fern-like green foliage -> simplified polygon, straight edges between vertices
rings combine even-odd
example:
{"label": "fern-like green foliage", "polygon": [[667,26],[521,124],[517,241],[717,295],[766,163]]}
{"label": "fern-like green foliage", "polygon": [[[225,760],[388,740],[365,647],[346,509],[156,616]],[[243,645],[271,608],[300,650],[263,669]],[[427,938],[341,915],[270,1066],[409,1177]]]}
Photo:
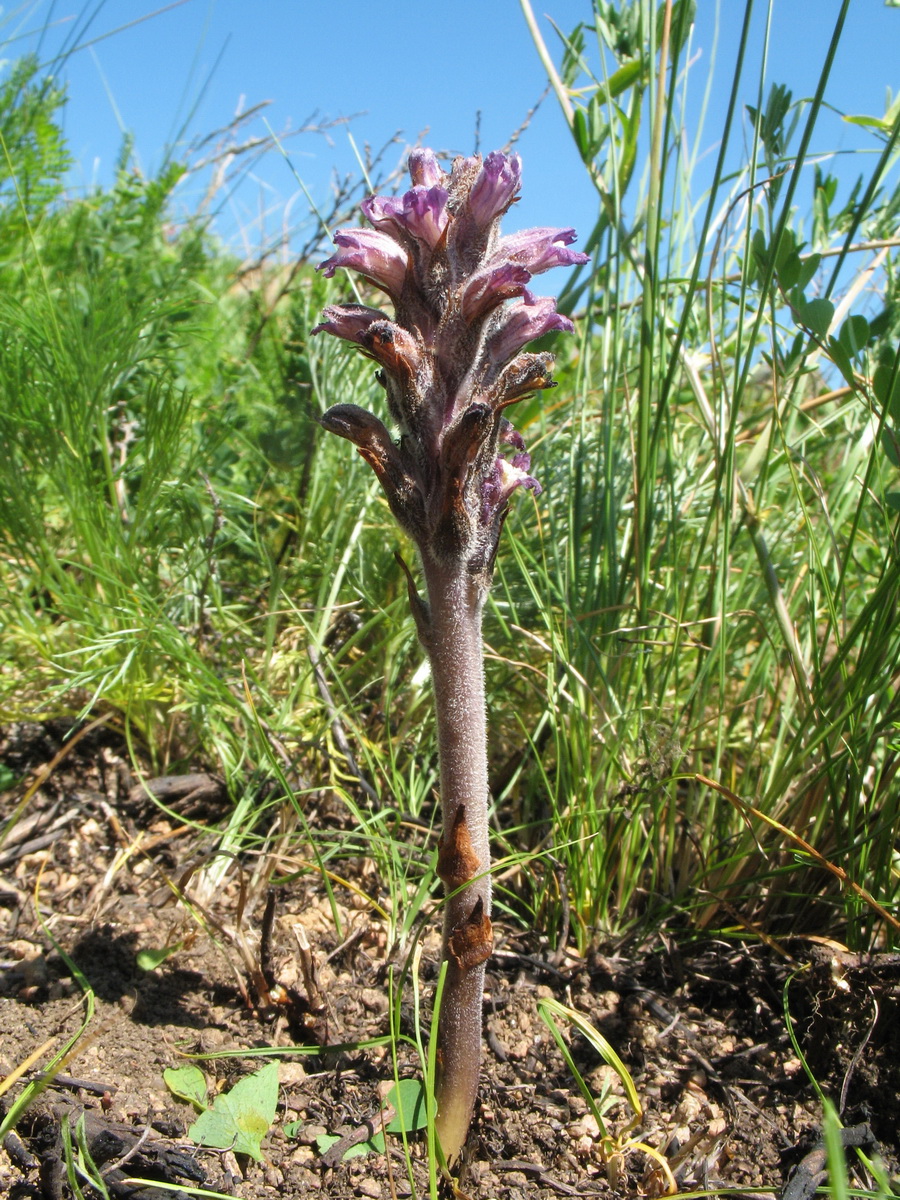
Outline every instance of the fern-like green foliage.
{"label": "fern-like green foliage", "polygon": [[62,180],[71,160],[57,116],[65,100],[65,90],[51,77],[39,77],[38,62],[33,56],[15,62],[0,84],[0,224],[3,230],[4,257],[11,247],[8,239],[24,231],[26,224],[38,220],[61,192]]}

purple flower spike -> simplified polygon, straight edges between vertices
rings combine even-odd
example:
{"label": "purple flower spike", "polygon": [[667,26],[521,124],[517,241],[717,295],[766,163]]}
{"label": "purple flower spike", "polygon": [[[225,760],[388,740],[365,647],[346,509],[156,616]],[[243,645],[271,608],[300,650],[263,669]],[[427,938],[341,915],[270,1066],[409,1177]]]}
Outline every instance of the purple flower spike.
{"label": "purple flower spike", "polygon": [[524,443],[506,419],[504,410],[524,397],[553,386],[549,353],[521,353],[528,342],[554,331],[572,331],[572,321],[557,312],[554,299],[537,297],[528,290],[533,276],[557,266],[572,266],[588,260],[571,246],[576,234],[569,228],[538,228],[501,238],[500,219],[519,195],[522,167],[517,154],[460,157],[444,172],[432,151],[418,148],[408,157],[412,186],[402,195],[367,197],[361,208],[371,228],[337,230],[334,238],[338,251],[320,268],[330,278],[339,266],[358,271],[389,294],[394,306],[393,316],[364,305],[329,305],[317,329],[352,342],[377,363],[389,413],[401,437],[389,457],[382,435],[349,436],[346,411],[338,424],[323,416],[325,426],[351,439],[380,470],[379,477],[394,511],[428,562],[464,564],[470,578],[486,589],[507,503],[515,487],[537,488],[524,454]]}
{"label": "purple flower spike", "polygon": [[408,167],[412,182],[415,186],[430,187],[442,183],[445,177],[432,150],[425,148],[417,148],[410,152],[408,160]]}
{"label": "purple flower spike", "polygon": [[403,287],[408,265],[408,257],[404,250],[388,235],[377,230],[358,229],[354,230],[338,230],[334,236],[334,242],[339,247],[339,251],[318,268],[328,277],[332,277],[338,267],[353,269],[366,276],[396,299]]}
{"label": "purple flower spike", "polygon": [[471,190],[469,198],[469,209],[477,225],[485,227],[507,210],[516,197],[521,185],[521,160],[517,154],[508,155],[494,151],[486,158]]}
{"label": "purple flower spike", "polygon": [[509,305],[502,313],[503,323],[491,337],[486,348],[494,363],[503,364],[511,360],[528,342],[555,331],[572,332],[574,327],[569,319],[556,311],[555,301],[551,298],[532,298],[532,303],[528,303],[527,298]]}
{"label": "purple flower spike", "polygon": [[581,265],[589,261],[589,255],[566,248],[575,240],[576,236],[574,229],[534,228],[501,238],[492,257],[524,265],[532,274],[542,273],[557,266]]}

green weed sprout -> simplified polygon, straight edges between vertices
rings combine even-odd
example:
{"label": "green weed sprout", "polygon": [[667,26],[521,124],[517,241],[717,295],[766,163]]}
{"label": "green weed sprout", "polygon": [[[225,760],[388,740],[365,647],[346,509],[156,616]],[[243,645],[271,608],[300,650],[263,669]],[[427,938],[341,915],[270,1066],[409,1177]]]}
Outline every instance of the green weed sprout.
{"label": "green weed sprout", "polygon": [[334,240],[339,250],[320,267],[329,278],[340,266],[360,273],[390,297],[395,316],[361,304],[330,305],[316,329],[349,341],[375,361],[398,441],[377,416],[353,404],[335,404],[320,419],[325,428],[353,442],[377,475],[394,516],[419,549],[427,596],[422,599],[406,567],[411,607],[431,667],[437,723],[443,829],[437,867],[446,890],[442,958],[448,965],[438,1032],[440,1070],[436,1127],[444,1154],[452,1165],[465,1142],[477,1091],[481,1055],[483,978],[492,948],[487,746],[481,619],[510,497],[518,486],[540,492],[523,439],[503,413],[524,397],[552,386],[550,353],[521,353],[527,343],[552,331],[573,330],[552,299],[536,297],[527,289],[532,277],[553,267],[585,263],[586,255],[568,248],[576,237],[573,229],[540,228],[502,237],[499,221],[520,193],[520,157],[501,153],[456,159],[446,173],[431,150],[417,149],[408,158],[413,187],[401,197],[370,196],[361,207],[372,228],[337,230]]}
{"label": "green weed sprout", "polygon": [[[643,1106],[631,1075],[624,1063],[604,1036],[577,1011],[551,998],[538,1000],[538,1012],[554,1038],[575,1081],[597,1124],[600,1134],[600,1154],[611,1176],[611,1183],[625,1154],[631,1150],[638,1150],[649,1156],[657,1163],[667,1183],[667,1194],[677,1193],[677,1186],[668,1163],[658,1150],[632,1136],[643,1122]],[[611,1108],[619,1105],[619,1098],[611,1095],[607,1085],[599,1097],[594,1096],[577,1067],[557,1020],[567,1022],[580,1032],[621,1081],[632,1116],[622,1129],[614,1132],[605,1119]]]}

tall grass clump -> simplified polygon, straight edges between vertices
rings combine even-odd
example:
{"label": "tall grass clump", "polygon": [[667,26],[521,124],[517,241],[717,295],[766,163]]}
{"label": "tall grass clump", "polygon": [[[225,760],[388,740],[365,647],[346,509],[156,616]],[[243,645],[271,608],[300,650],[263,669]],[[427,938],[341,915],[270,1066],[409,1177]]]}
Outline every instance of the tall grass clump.
{"label": "tall grass clump", "polygon": [[593,272],[568,286],[562,306],[586,313],[579,354],[561,380],[561,403],[541,422],[543,456],[557,464],[542,501],[545,537],[538,543],[515,530],[520,572],[503,569],[509,589],[497,612],[506,625],[544,628],[519,687],[533,702],[519,729],[529,748],[515,777],[522,824],[540,831],[562,871],[534,873],[533,902],[549,925],[567,887],[580,943],[683,913],[699,929],[796,931],[830,925],[859,945],[894,936],[897,920],[840,883],[849,879],[890,911],[896,904],[898,665],[897,451],[898,377],[896,292],[898,107],[868,118],[844,117],[869,133],[862,169],[837,175],[822,126],[847,9],[840,9],[812,96],[802,99],[766,74],[766,50],[775,34],[778,4],[762,15],[762,47],[753,51],[754,5],[745,4],[735,60],[709,67],[732,82],[711,128],[711,75],[696,77],[710,59],[695,54],[692,3],[595,2],[582,23],[549,50],[527,0],[523,9],[598,205]]}
{"label": "tall grass clump", "polygon": [[[311,455],[322,434],[314,420],[315,395],[339,371],[345,396],[363,388],[363,370],[338,361],[328,346],[308,345],[308,331],[328,297],[328,285],[301,264],[276,312],[263,292],[241,280],[259,275],[220,246],[202,220],[173,220],[173,197],[186,169],[175,163],[149,179],[132,167],[126,145],[113,187],[73,199],[61,190],[67,158],[59,121],[64,95],[26,63],[11,69],[0,91],[0,130],[3,134],[0,209],[5,256],[0,267],[0,584],[6,598],[0,612],[0,720],[106,717],[129,738],[138,763],[153,773],[174,772],[200,760],[224,774],[235,803],[226,845],[239,845],[262,815],[260,796],[278,809],[270,781],[274,745],[298,795],[315,785],[359,786],[330,734],[337,715],[344,730],[355,730],[341,687],[362,689],[348,674],[325,703],[309,649],[316,646],[333,678],[341,662],[357,662],[361,637],[374,662],[405,662],[404,638],[383,617],[398,600],[383,590],[399,572],[382,535],[373,486],[362,468],[341,463],[338,446]],[[347,487],[360,497],[355,511],[339,502]],[[360,593],[376,594],[375,605],[361,605]],[[370,676],[368,704],[379,708]]]}

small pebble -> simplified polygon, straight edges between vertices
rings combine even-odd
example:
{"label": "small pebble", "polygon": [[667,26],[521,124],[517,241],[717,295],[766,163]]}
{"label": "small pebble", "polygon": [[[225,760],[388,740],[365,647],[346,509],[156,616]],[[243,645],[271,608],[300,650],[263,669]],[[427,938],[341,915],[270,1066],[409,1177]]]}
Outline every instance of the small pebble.
{"label": "small pebble", "polygon": [[320,1136],[326,1135],[327,1131],[323,1125],[310,1124],[303,1127],[296,1135],[296,1141],[302,1146],[312,1146]]}

